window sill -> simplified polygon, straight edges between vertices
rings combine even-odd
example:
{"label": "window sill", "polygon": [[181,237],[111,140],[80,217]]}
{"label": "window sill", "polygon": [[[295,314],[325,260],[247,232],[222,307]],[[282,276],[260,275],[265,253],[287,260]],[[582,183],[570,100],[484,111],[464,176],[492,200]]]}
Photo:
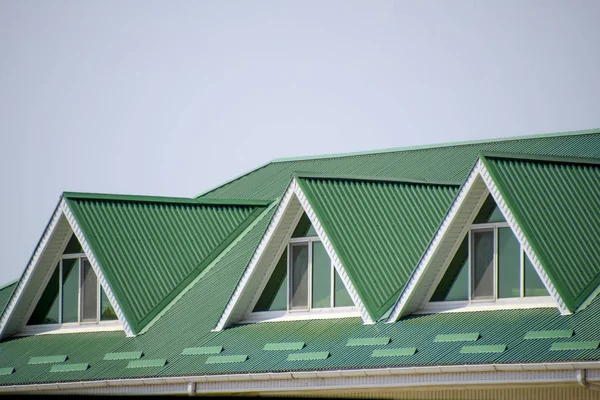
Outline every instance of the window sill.
{"label": "window sill", "polygon": [[249,323],[271,322],[305,320],[331,319],[357,317],[361,317],[360,311],[353,307],[345,307],[338,310],[327,309],[308,311],[278,311],[256,312],[249,314],[247,318],[240,322],[240,324]]}
{"label": "window sill", "polygon": [[47,334],[54,334],[77,333],[90,332],[113,331],[123,330],[123,328],[119,321],[104,321],[97,323],[75,323],[55,324],[37,325],[27,326],[14,336],[29,336]]}
{"label": "window sill", "polygon": [[495,301],[481,301],[477,302],[459,301],[437,302],[428,302],[423,308],[416,312],[416,314],[426,314],[450,312],[462,312],[485,311],[495,310],[518,309],[545,308],[557,308],[557,304],[553,298],[549,296],[536,297],[507,299],[499,299]]}

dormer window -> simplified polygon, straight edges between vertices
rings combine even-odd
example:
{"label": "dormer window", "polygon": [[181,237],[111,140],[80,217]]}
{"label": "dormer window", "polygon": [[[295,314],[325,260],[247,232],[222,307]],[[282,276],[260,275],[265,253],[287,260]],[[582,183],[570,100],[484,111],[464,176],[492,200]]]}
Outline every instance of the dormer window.
{"label": "dormer window", "polygon": [[253,313],[271,312],[278,311],[277,315],[313,312],[355,310],[354,304],[337,272],[333,266],[325,248],[306,214],[303,214],[299,221],[257,303],[254,308]]}
{"label": "dormer window", "polygon": [[488,196],[442,279],[434,293],[426,309],[431,311],[455,307],[462,308],[469,306],[504,305],[508,306],[534,304],[554,306],[553,301],[530,261],[491,196]]}
{"label": "dormer window", "polygon": [[106,321],[116,321],[117,317],[110,303],[106,294],[102,288],[92,267],[75,236],[73,234],[59,261],[56,265],[49,281],[28,321],[28,326],[53,325],[71,326],[75,325],[96,324]]}

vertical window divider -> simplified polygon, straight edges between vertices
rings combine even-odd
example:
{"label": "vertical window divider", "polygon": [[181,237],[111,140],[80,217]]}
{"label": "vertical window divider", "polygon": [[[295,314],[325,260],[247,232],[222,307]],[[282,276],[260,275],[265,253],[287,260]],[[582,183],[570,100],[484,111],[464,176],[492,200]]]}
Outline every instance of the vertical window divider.
{"label": "vertical window divider", "polygon": [[63,322],[63,293],[62,295],[63,289],[63,260],[62,258],[59,262],[59,315],[59,323],[62,324]]}
{"label": "vertical window divider", "polygon": [[494,272],[493,276],[494,280],[493,287],[493,299],[495,302],[498,298],[499,273],[499,243],[498,226],[494,226],[493,229],[494,238],[493,243],[493,262]]}
{"label": "vertical window divider", "polygon": [[96,279],[97,287],[97,303],[96,324],[100,322],[101,305],[102,295],[101,289],[102,290],[99,279]]}
{"label": "vertical window divider", "polygon": [[468,270],[468,302],[471,303],[472,283],[472,269],[473,267],[471,254],[472,256],[472,237],[471,230],[469,230],[468,233],[468,252],[467,256]]}
{"label": "vertical window divider", "polygon": [[287,278],[288,276],[287,283],[287,307],[288,313],[291,309],[291,288],[292,284],[291,263],[291,253],[292,247],[291,243],[288,243],[287,248]]}
{"label": "vertical window divider", "polygon": [[522,247],[520,247],[520,297],[524,298],[525,296],[525,260],[524,251]]}
{"label": "vertical window divider", "polygon": [[307,298],[308,296],[307,307],[308,311],[311,311],[312,307],[312,295],[313,263],[313,241],[309,240],[307,244],[308,246],[308,291]]}
{"label": "vertical window divider", "polygon": [[330,286],[331,290],[330,303],[330,307],[333,308],[335,307],[335,297],[334,299],[335,293],[335,269],[333,265],[333,263],[330,259],[330,265],[331,275],[330,273],[331,279],[331,284]]}

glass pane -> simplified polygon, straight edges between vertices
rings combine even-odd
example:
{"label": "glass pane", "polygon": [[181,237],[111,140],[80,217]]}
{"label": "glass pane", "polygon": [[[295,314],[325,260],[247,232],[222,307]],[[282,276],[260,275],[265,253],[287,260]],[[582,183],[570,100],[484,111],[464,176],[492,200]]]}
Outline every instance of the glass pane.
{"label": "glass pane", "polygon": [[320,242],[313,242],[313,251],[312,255],[313,259],[312,266],[313,270],[312,277],[312,308],[331,308],[331,268],[332,268],[330,259],[322,243]]}
{"label": "glass pane", "polygon": [[536,296],[549,296],[549,294],[538,274],[535,270],[529,258],[525,254],[525,268],[524,272],[525,278],[525,297]]}
{"label": "glass pane", "polygon": [[102,288],[101,295],[101,320],[105,321],[112,320],[117,320],[118,318],[104,290]]}
{"label": "glass pane", "polygon": [[520,244],[510,228],[498,228],[498,298],[505,298],[520,297],[520,277],[521,273],[520,266]]}
{"label": "glass pane", "polygon": [[307,244],[300,245],[291,245],[291,288],[290,292],[291,296],[290,305],[291,310],[308,309],[308,246]]}
{"label": "glass pane", "polygon": [[430,301],[464,301],[468,300],[468,247],[467,238],[466,236],[457,251],[446,272],[432,296]]}
{"label": "glass pane", "polygon": [[96,275],[92,268],[91,263],[87,260],[83,260],[82,298],[82,321],[97,321],[98,307],[98,284]]}
{"label": "glass pane", "polygon": [[335,291],[334,298],[334,307],[351,307],[355,305],[346,288],[339,274],[335,270],[334,291]]}
{"label": "glass pane", "polygon": [[471,298],[474,300],[487,299],[493,299],[494,270],[493,266],[494,238],[494,234],[493,230],[480,230],[472,232],[472,250],[473,254],[472,261],[472,294]]}
{"label": "glass pane", "polygon": [[283,311],[287,310],[287,248],[283,253],[257,303],[253,311]]}
{"label": "glass pane", "polygon": [[497,206],[492,196],[488,195],[473,223],[476,224],[486,223],[505,222],[505,219],[501,212]]}
{"label": "glass pane", "polygon": [[292,235],[293,238],[300,237],[306,237],[317,236],[316,231],[312,225],[306,213],[303,214],[296,227]]}
{"label": "glass pane", "polygon": [[62,323],[73,322],[78,322],[79,292],[79,259],[68,259],[62,261],[63,265],[63,274],[62,280],[63,284],[62,301]]}
{"label": "glass pane", "polygon": [[59,269],[59,265],[58,263],[41,297],[28,322],[28,325],[47,324],[54,324],[59,323],[59,288],[60,282]]}
{"label": "glass pane", "polygon": [[83,253],[83,250],[75,235],[73,233],[71,237],[71,238],[67,245],[63,254],[72,254]]}

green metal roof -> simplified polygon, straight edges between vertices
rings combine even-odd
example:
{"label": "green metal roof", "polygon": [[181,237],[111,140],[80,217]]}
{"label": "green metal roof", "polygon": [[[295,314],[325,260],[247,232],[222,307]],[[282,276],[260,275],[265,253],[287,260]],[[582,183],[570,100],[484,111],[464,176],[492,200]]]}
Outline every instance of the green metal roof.
{"label": "green metal roof", "polygon": [[488,155],[481,158],[499,190],[541,263],[569,310],[575,311],[600,284],[600,200],[600,164],[584,160],[565,159],[558,157],[530,160],[525,157]]}
{"label": "green metal roof", "polygon": [[[553,308],[503,310],[412,315],[390,324],[382,322],[365,326],[360,318],[276,322],[236,325],[219,332],[212,332],[264,234],[274,212],[258,205],[190,204],[178,202],[152,202],[129,199],[95,199],[73,196],[69,200],[78,210],[76,216],[92,246],[120,250],[97,254],[102,266],[113,257],[133,257],[131,247],[143,255],[151,251],[140,244],[164,239],[173,246],[195,234],[194,221],[207,221],[212,235],[216,226],[224,225],[235,232],[259,207],[267,216],[254,219],[256,225],[248,225],[248,232],[229,242],[232,250],[212,260],[211,267],[196,275],[195,281],[177,294],[181,297],[142,334],[129,339],[121,332],[97,332],[17,337],[0,342],[0,355],[11,362],[0,366],[15,372],[0,376],[0,385],[192,375],[347,369],[404,366],[498,363],[502,364],[544,362],[600,360],[598,325],[600,321],[600,297],[590,301],[586,308],[570,315],[561,315]],[[358,219],[343,217],[322,221],[330,238],[343,221],[369,239],[390,228],[382,216],[389,212],[393,220],[402,212],[378,206],[382,196],[417,196],[420,190],[453,191],[454,187],[395,182],[392,178],[462,182],[472,167],[479,150],[520,152],[561,156],[600,158],[600,135],[572,135],[564,137],[549,137],[335,158],[275,163],[264,168],[273,168],[269,174],[257,176],[260,170],[211,193],[207,197],[271,199],[282,195],[293,173],[308,172],[368,175],[375,171],[375,175],[389,178],[390,182],[347,179],[300,178],[313,194],[317,209],[340,214],[354,212]],[[85,371],[50,373],[50,364],[28,364],[30,357],[46,357],[58,354],[68,355],[67,364],[89,364]],[[243,362],[207,363],[210,354],[185,355],[185,348],[222,348],[217,357],[247,356]],[[127,368],[129,360],[104,360],[106,353],[143,353],[143,357],[133,361],[147,361],[154,366],[144,368]],[[388,345],[347,347],[347,341],[359,338],[389,338]],[[162,276],[143,286],[135,281],[122,283],[123,291],[160,288]],[[434,341],[440,335],[450,336],[478,332],[477,342]],[[369,213],[369,205],[377,211],[370,234],[356,222]],[[301,350],[264,351],[265,345],[304,343]],[[197,207],[211,210],[232,224],[200,218]],[[316,354],[329,354],[324,358],[288,361],[288,354]],[[349,238],[361,238],[358,233],[333,242],[338,253],[353,254],[343,246]],[[345,212],[337,211],[327,199],[339,190],[350,198],[334,204]],[[506,346],[503,352],[461,352],[464,346],[476,345],[482,350]],[[107,237],[108,228],[123,231],[122,244]],[[529,332],[555,332],[573,331],[572,336],[542,333],[534,340],[527,338]],[[547,170],[578,170],[579,166],[566,168],[564,162]],[[427,246],[434,232],[429,237],[407,242]],[[235,234],[224,232],[213,248]],[[423,201],[445,196],[428,194]],[[548,182],[553,182],[543,173],[531,168]],[[146,237],[136,239],[139,230],[146,231]],[[373,299],[387,297],[374,290]],[[182,260],[187,256],[177,254],[170,257]],[[422,255],[422,250],[414,250],[417,260]],[[178,236],[174,226],[185,232]],[[404,259],[394,254],[385,257]],[[123,280],[138,278],[131,274]]]}
{"label": "green metal roof", "polygon": [[0,286],[0,315],[3,310],[8,303],[15,288],[17,284],[17,281],[16,281]]}
{"label": "green metal roof", "polygon": [[600,129],[569,133],[528,136],[506,139],[489,140],[454,144],[444,144],[411,148],[385,150],[350,154],[346,155],[342,154],[294,159],[268,163],[202,195],[202,198],[274,199],[281,196],[293,175],[298,172],[307,173],[342,174],[349,175],[421,180],[431,182],[453,182],[461,185],[468,175],[480,152],[505,152],[540,155],[600,158]]}
{"label": "green metal roof", "polygon": [[373,181],[344,180],[324,178],[298,178],[297,180],[315,212],[354,286],[371,317],[376,320],[394,303],[429,244],[458,192],[458,186],[417,184],[413,183]]}
{"label": "green metal roof", "polygon": [[138,332],[149,322],[219,254],[232,241],[265,209],[261,206],[255,206],[201,204],[191,200],[187,203],[175,203],[167,201],[146,201],[142,198],[103,197],[98,199],[68,193],[65,197],[122,309],[134,331]]}

